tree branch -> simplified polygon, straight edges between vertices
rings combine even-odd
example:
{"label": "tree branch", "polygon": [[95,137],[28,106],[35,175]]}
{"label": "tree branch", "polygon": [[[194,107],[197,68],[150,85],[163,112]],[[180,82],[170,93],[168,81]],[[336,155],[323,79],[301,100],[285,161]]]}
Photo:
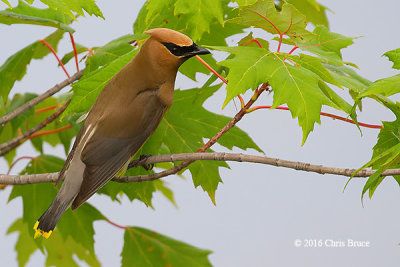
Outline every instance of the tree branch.
{"label": "tree branch", "polygon": [[50,123],[60,116],[62,114],[69,104],[71,100],[68,100],[60,109],[48,117],[43,121],[39,124],[32,128],[26,131],[20,135],[2,144],[0,144],[0,156],[2,156],[6,154],[12,150],[13,149],[17,147],[22,143],[21,141],[36,132],[43,128]]}
{"label": "tree branch", "polygon": [[[166,162],[185,161],[205,160],[228,161],[255,163],[269,165],[303,171],[312,172],[320,174],[328,174],[339,175],[348,177],[352,175],[356,169],[342,168],[338,168],[319,165],[314,165],[309,163],[292,161],[285,160],[263,156],[259,156],[236,153],[184,153],[182,154],[172,154],[166,155],[150,156],[142,160],[136,162],[136,166],[142,166],[157,163]],[[46,174],[12,175],[0,174],[0,184],[19,185],[28,184],[57,182],[58,173],[44,173]],[[159,179],[159,173],[149,175],[116,177],[111,181],[122,183],[126,183],[148,181]],[[357,173],[354,177],[368,177],[375,173],[375,170],[371,170],[363,169]],[[382,173],[382,176],[387,176],[400,175],[400,169],[391,169]]]}
{"label": "tree branch", "polygon": [[42,101],[58,92],[65,87],[71,84],[75,81],[80,79],[82,76],[83,71],[79,71],[69,78],[60,83],[55,85],[55,86],[44,93],[40,95],[21,106],[0,118],[0,126],[2,126],[9,121],[13,119],[28,109],[36,105]]}

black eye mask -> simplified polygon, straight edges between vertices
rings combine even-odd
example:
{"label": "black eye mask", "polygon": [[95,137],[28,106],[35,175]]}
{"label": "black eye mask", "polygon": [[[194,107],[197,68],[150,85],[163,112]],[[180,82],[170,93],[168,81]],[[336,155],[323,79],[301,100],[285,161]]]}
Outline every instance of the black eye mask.
{"label": "black eye mask", "polygon": [[167,42],[163,42],[162,44],[174,55],[178,57],[186,56],[190,56],[192,52],[196,50],[197,48],[197,46],[194,42],[192,45],[188,46],[180,46],[173,43]]}

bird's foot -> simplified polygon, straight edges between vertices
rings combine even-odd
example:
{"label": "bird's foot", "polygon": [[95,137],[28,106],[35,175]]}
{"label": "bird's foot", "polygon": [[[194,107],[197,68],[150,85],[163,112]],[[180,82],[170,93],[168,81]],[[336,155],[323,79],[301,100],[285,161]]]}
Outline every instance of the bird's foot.
{"label": "bird's foot", "polygon": [[136,167],[141,166],[146,170],[152,170],[154,166],[154,164],[144,164],[144,163],[147,159],[148,158],[152,156],[151,154],[143,154],[138,157],[140,158],[131,161],[128,167],[128,169]]}
{"label": "bird's foot", "polygon": [[[150,154],[143,154],[139,156],[139,164],[137,165],[141,165],[144,169],[148,171],[153,169],[154,167],[154,163],[150,164],[144,164],[142,162],[146,161],[146,160],[153,155]],[[141,162],[142,164],[140,164]]]}

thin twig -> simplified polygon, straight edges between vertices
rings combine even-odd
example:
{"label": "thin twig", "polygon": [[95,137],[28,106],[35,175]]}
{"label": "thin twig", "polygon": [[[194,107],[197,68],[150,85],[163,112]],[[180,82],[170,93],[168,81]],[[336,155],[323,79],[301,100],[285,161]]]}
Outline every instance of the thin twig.
{"label": "thin twig", "polygon": [[[355,169],[330,167],[329,166],[315,165],[309,163],[292,161],[285,160],[263,156],[259,156],[236,153],[219,153],[188,153],[150,156],[140,161],[138,165],[143,166],[151,164],[165,162],[186,161],[205,160],[228,161],[255,163],[269,165],[303,171],[312,172],[320,174],[328,174],[339,175],[349,177],[357,170]],[[44,174],[12,175],[0,174],[0,184],[21,185],[25,184],[48,183],[53,183],[57,181],[58,177],[58,173],[46,173]],[[151,175],[115,177],[112,181],[122,183],[149,181],[161,178],[162,177],[154,178],[156,174]],[[364,178],[370,176],[375,173],[375,170],[371,170],[363,169],[357,173],[354,177]],[[387,176],[400,175],[400,169],[390,169],[382,173],[381,176]]]}
{"label": "thin twig", "polygon": [[26,131],[20,135],[2,144],[0,144],[0,156],[2,156],[6,154],[12,150],[20,145],[24,139],[30,136],[34,133],[45,127],[47,125],[52,122],[62,114],[69,104],[71,100],[68,100],[60,109],[48,117],[43,121],[39,124],[32,128]]}
{"label": "thin twig", "polygon": [[72,77],[67,79],[60,83],[56,85],[44,93],[40,95],[21,106],[0,118],[0,126],[2,126],[6,123],[13,119],[28,109],[36,105],[42,101],[53,95],[58,92],[65,87],[71,84],[75,81],[80,79],[82,76],[83,71],[78,71],[80,72],[75,73]]}

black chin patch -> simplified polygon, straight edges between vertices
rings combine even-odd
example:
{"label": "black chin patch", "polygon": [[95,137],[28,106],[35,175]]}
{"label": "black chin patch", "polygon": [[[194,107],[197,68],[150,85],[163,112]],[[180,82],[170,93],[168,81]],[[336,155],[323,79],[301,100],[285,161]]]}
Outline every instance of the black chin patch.
{"label": "black chin patch", "polygon": [[192,45],[188,46],[180,46],[173,43],[167,42],[163,42],[162,44],[174,55],[178,57],[179,57],[191,56],[191,53],[197,49],[197,46],[194,42]]}

